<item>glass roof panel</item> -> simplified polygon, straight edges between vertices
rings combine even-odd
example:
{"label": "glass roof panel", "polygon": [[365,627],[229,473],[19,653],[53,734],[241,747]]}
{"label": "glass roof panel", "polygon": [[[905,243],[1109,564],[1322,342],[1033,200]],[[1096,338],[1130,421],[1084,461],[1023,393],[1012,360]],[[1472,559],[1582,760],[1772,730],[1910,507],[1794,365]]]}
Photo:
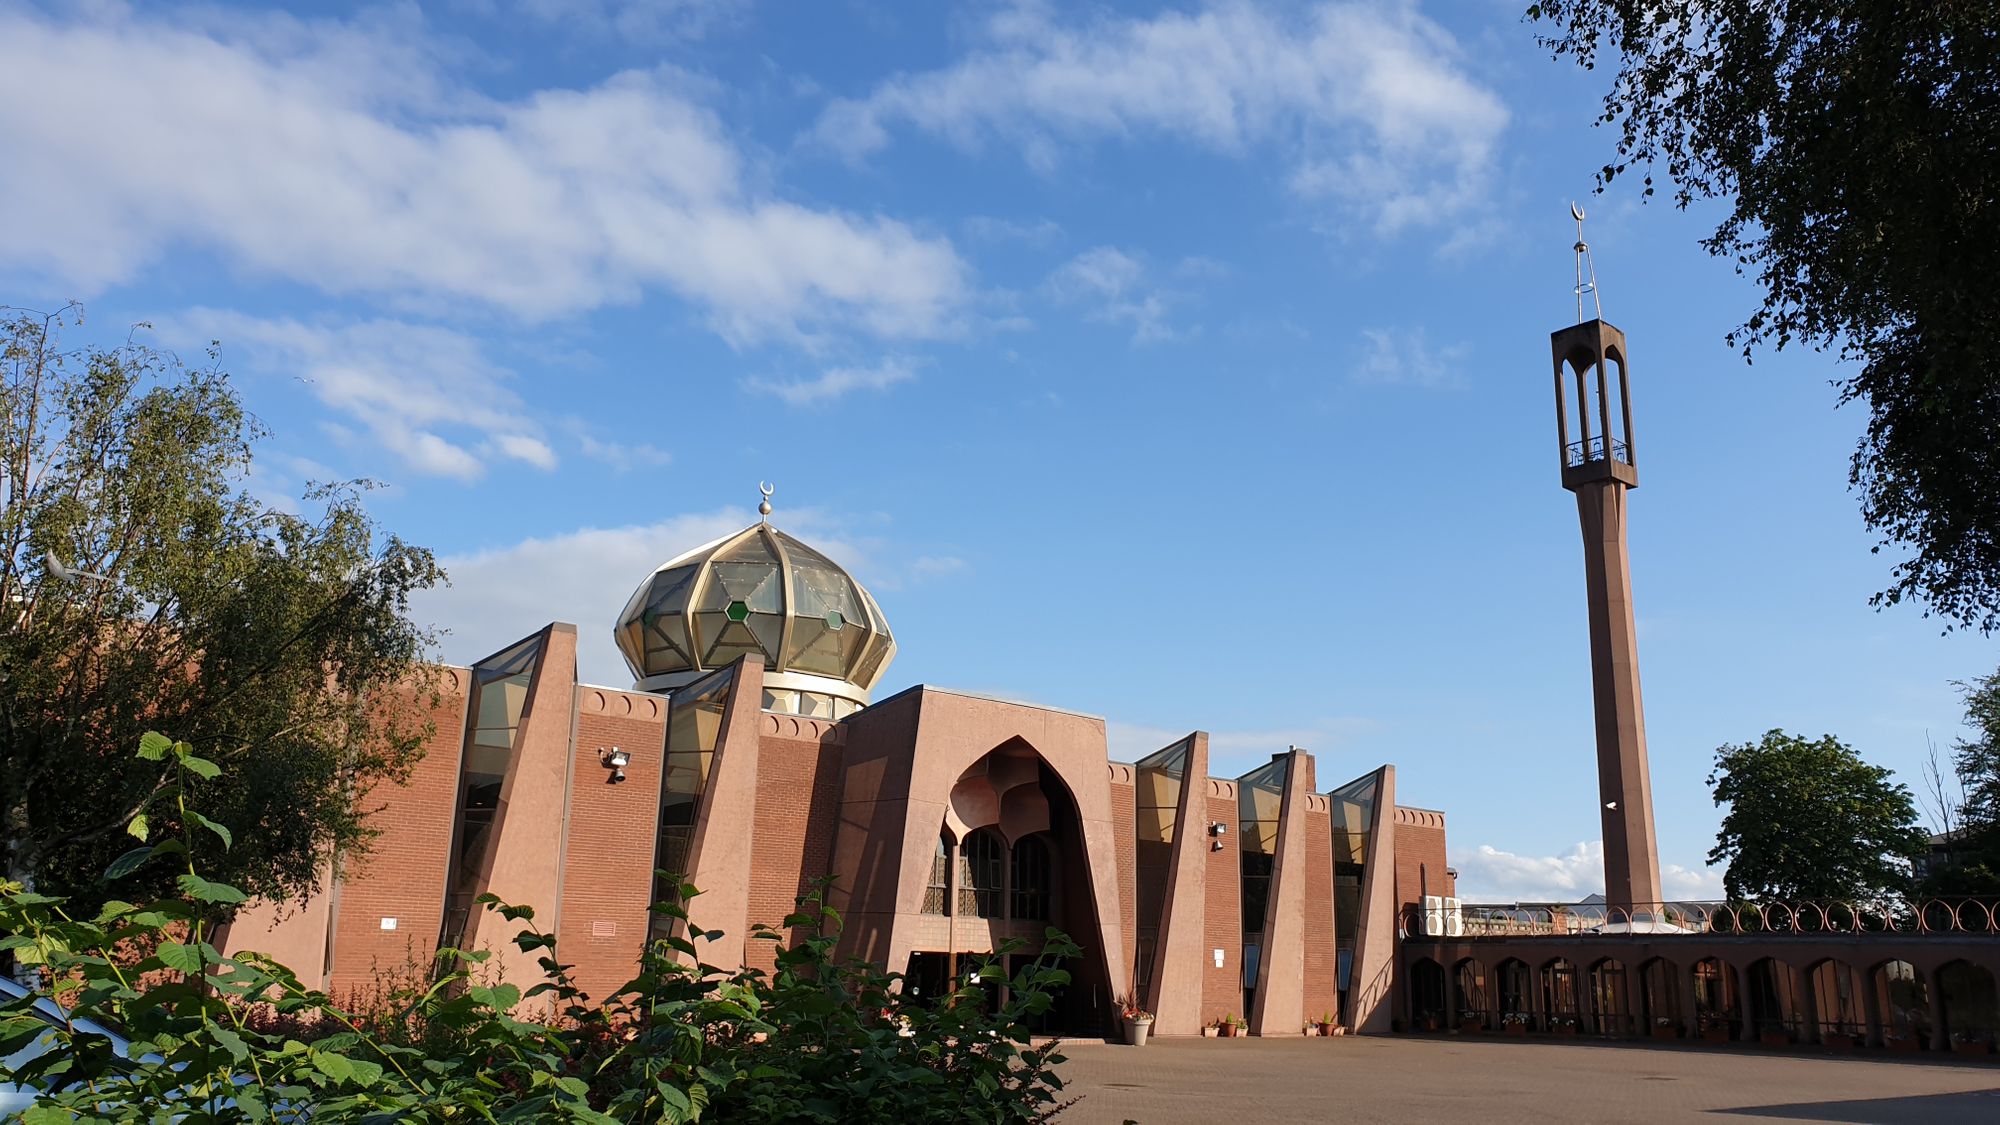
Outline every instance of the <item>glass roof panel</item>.
{"label": "glass roof panel", "polygon": [[688,592],[698,571],[698,565],[688,564],[671,570],[660,572],[653,577],[645,608],[646,613],[678,612],[685,609]]}

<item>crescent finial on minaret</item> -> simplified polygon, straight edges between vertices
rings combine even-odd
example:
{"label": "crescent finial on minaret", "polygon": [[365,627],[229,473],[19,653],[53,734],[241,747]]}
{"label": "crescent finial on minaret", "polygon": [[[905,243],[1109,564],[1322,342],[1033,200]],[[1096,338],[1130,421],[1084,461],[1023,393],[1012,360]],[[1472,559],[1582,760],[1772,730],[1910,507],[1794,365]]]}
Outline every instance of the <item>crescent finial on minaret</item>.
{"label": "crescent finial on minaret", "polygon": [[1583,298],[1586,293],[1591,295],[1597,319],[1602,319],[1601,299],[1599,298],[1590,249],[1583,236],[1583,226],[1585,211],[1579,203],[1572,202],[1570,212],[1577,225],[1577,236],[1573,247],[1576,257],[1576,282],[1574,291],[1577,303],[1577,323],[1583,323]]}
{"label": "crescent finial on minaret", "polygon": [[768,518],[773,510],[770,499],[775,490],[773,485],[760,481],[759,490],[762,496],[758,509],[762,521],[768,523]]}

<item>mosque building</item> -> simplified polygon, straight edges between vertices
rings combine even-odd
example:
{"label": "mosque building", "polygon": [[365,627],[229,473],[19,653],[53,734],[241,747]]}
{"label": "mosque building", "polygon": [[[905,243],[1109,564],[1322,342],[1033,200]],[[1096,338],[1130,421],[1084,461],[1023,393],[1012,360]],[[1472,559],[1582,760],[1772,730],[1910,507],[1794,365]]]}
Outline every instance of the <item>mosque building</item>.
{"label": "mosque building", "polygon": [[666,924],[648,905],[678,893],[657,871],[680,872],[702,892],[686,903],[691,925],[722,935],[702,949],[709,964],[771,967],[775,944],[751,937],[755,925],[778,926],[821,881],[844,919],[841,950],[906,975],[906,991],[934,996],[971,960],[1016,939],[1030,957],[1054,926],[1082,948],[1046,1029],[1078,1036],[1108,1032],[1125,997],[1156,1013],[1155,1035],[1193,1035],[1227,1015],[1245,1018],[1253,1034],[1292,1035],[1328,1014],[1354,1032],[1388,1031],[1400,1000],[1397,918],[1426,899],[1453,895],[1442,813],[1398,805],[1392,765],[1323,789],[1314,755],[1292,747],[1237,779],[1210,777],[1208,735],[1198,730],[1132,763],[1111,760],[1102,717],[917,684],[877,699],[897,643],[877,600],[834,560],[769,523],[763,520],[663,563],[640,582],[613,627],[635,682],[629,691],[577,682],[575,626],[553,622],[470,667],[443,667],[421,704],[433,733],[408,779],[370,794],[375,842],[306,903],[254,903],[225,932],[226,951],[267,951],[337,997],[365,991],[377,977],[428,964],[440,945],[492,949],[500,972],[525,987],[541,973],[511,942],[520,925],[475,904],[482,893],[532,907],[587,994],[606,997],[632,976],[640,951]]}

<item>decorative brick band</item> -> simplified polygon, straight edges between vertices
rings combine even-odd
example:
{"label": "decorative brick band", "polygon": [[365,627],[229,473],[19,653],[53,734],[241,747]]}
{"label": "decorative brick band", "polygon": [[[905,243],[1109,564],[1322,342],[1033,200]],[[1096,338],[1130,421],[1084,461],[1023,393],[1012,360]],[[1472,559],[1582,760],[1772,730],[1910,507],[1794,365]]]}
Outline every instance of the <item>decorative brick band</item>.
{"label": "decorative brick band", "polygon": [[1446,827],[1445,814],[1437,811],[1397,806],[1395,824],[1432,828],[1442,830]]}
{"label": "decorative brick band", "polygon": [[633,693],[597,688],[578,688],[578,707],[582,712],[630,718],[642,721],[659,721],[662,717],[662,702],[659,697],[645,693]]}

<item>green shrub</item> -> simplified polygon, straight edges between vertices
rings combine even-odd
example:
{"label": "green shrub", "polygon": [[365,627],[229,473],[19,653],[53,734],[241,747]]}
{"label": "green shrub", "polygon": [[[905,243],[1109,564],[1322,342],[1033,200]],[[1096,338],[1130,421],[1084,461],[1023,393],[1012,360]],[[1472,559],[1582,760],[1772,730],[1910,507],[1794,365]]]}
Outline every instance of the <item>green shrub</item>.
{"label": "green shrub", "polygon": [[[209,941],[215,923],[244,896],[195,872],[188,838],[148,841],[144,814],[130,828],[143,844],[113,864],[109,879],[154,862],[178,862],[180,897],[137,904],[113,900],[89,920],[69,916],[62,900],[0,883],[0,948],[32,967],[67,1006],[68,1023],[54,1027],[33,1013],[34,996],[0,1006],[0,1057],[47,1036],[55,1046],[14,1072],[0,1061],[0,1079],[44,1090],[24,1119],[32,1125],[83,1118],[118,1121],[455,1121],[1033,1122],[1061,1111],[1058,1049],[1032,1045],[1027,1027],[1069,978],[1057,965],[1078,949],[1053,929],[1041,956],[1014,975],[1009,1002],[988,1012],[985,993],[971,986],[929,1005],[903,1002],[896,975],[834,954],[841,919],[816,890],[780,928],[760,927],[754,938],[779,945],[774,972],[716,969],[697,960],[704,933],[650,942],[634,979],[600,1002],[580,993],[530,909],[483,898],[484,907],[524,924],[515,944],[538,956],[546,979],[525,991],[481,975],[487,952],[443,949],[434,972],[379,991],[373,1011],[347,1010],[269,958],[249,953],[224,959]],[[139,753],[178,767],[158,801],[173,803],[176,824],[229,837],[190,806],[191,780],[216,773],[186,746],[149,734]],[[118,1058],[107,1039],[77,1026],[86,1018],[129,1035],[132,1059]],[[687,931],[683,906],[654,906]],[[983,976],[999,972],[997,960],[974,967]],[[683,885],[681,904],[699,892]]]}

